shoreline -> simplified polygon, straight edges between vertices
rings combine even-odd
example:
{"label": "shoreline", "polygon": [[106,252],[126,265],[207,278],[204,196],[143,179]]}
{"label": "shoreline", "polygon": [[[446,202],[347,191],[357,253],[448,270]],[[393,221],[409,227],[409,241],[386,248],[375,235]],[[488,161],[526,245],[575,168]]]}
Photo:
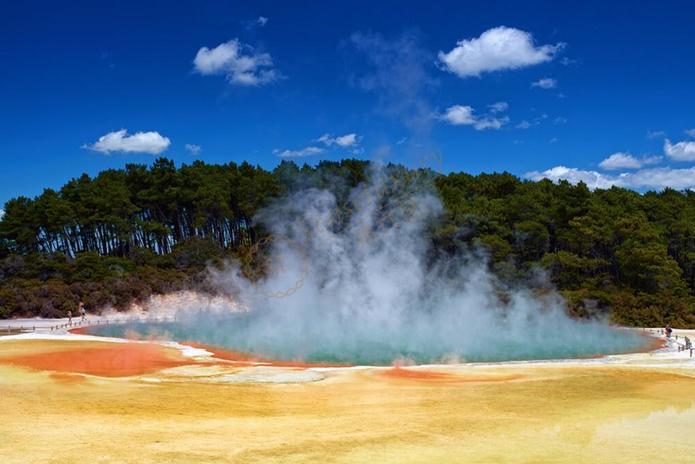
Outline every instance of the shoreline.
{"label": "shoreline", "polygon": [[[543,366],[583,366],[652,364],[656,361],[661,365],[673,367],[673,363],[681,363],[687,368],[695,368],[695,360],[691,363],[685,352],[678,352],[674,340],[670,341],[658,334],[659,328],[640,328],[613,326],[620,330],[629,330],[645,338],[645,344],[638,349],[618,354],[597,354],[568,358],[446,363],[431,363],[411,365],[365,365],[354,366],[337,363],[310,363],[299,360],[274,360],[250,353],[244,353],[228,348],[192,341],[134,339],[89,335],[90,328],[108,324],[120,324],[130,322],[175,321],[179,311],[206,309],[215,312],[242,311],[231,297],[215,297],[203,295],[193,291],[181,291],[152,297],[143,303],[132,305],[130,311],[118,312],[106,308],[97,315],[88,315],[83,325],[78,317],[73,317],[73,326],[68,327],[68,318],[54,319],[31,318],[0,321],[0,327],[32,327],[33,331],[21,334],[0,336],[0,347],[3,341],[36,339],[69,341],[135,343],[148,343],[176,349],[184,358],[200,362],[224,362],[231,366],[252,368],[261,367],[284,369],[302,369],[318,371],[335,371],[345,369],[376,369],[380,370],[397,369],[409,370],[420,369],[454,370],[471,368]],[[689,334],[695,340],[695,331],[674,329],[674,336]]]}
{"label": "shoreline", "polygon": [[[329,371],[349,369],[398,370],[408,371],[433,369],[444,370],[453,370],[471,368],[518,367],[605,366],[629,366],[681,368],[695,369],[695,358],[690,358],[687,351],[678,351],[675,336],[692,335],[695,331],[675,329],[671,340],[654,334],[654,328],[621,328],[637,332],[648,339],[643,348],[639,350],[616,354],[606,354],[569,358],[443,363],[432,363],[408,365],[351,365],[332,363],[310,363],[297,360],[274,360],[251,354],[191,341],[132,339],[94,335],[88,333],[90,327],[98,326],[93,317],[88,325],[67,329],[61,332],[49,332],[37,330],[28,333],[0,336],[0,342],[16,340],[32,340],[154,344],[175,349],[184,357],[199,362],[224,362],[231,366],[300,369],[323,371]],[[134,320],[149,320],[138,313],[129,313],[118,321],[109,323],[123,323]],[[45,323],[52,320],[38,320],[34,321]],[[26,325],[27,320],[19,321]]]}

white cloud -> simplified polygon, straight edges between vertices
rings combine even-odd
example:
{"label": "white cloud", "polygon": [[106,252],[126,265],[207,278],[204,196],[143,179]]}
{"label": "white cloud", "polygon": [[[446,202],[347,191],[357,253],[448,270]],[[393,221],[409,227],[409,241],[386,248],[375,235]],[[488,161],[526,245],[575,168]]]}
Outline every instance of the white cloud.
{"label": "white cloud", "polygon": [[185,150],[190,154],[194,156],[198,156],[201,153],[202,149],[200,145],[192,144],[185,144]]}
{"label": "white cloud", "polygon": [[501,101],[488,105],[488,107],[492,113],[499,113],[504,112],[509,109],[509,105],[507,102]]}
{"label": "white cloud", "polygon": [[613,186],[637,189],[653,189],[660,190],[666,188],[671,188],[679,190],[695,188],[695,168],[679,169],[673,169],[668,167],[643,169],[633,172],[614,175],[603,174],[595,171],[584,170],[562,166],[557,166],[545,171],[535,171],[527,173],[523,176],[532,180],[540,180],[546,178],[556,182],[560,180],[566,180],[573,184],[584,182],[591,189],[601,188],[606,189]]}
{"label": "white cloud", "polygon": [[[350,133],[339,136],[334,136],[327,133],[312,141],[312,143],[318,142],[323,144],[327,147],[337,146],[344,149],[348,149],[354,153],[359,153],[363,151],[359,145],[361,138],[357,133]],[[287,149],[283,150],[277,149],[272,152],[277,156],[283,158],[306,157],[320,154],[325,151],[322,147],[309,146],[298,150],[291,150]]]}
{"label": "white cloud", "polygon": [[549,179],[555,182],[562,180],[566,180],[572,184],[576,184],[583,181],[590,189],[601,188],[609,188],[615,184],[615,180],[610,176],[604,175],[595,171],[587,171],[574,168],[570,168],[563,166],[557,166],[541,172],[537,171],[533,171],[525,174],[524,177],[536,181],[543,179]]}
{"label": "white cloud", "polygon": [[360,138],[356,133],[351,133],[341,136],[334,137],[329,134],[324,134],[316,140],[323,143],[328,146],[336,145],[345,148],[351,147],[355,147],[358,145]]}
{"label": "white cloud", "polygon": [[260,26],[264,26],[267,24],[268,20],[268,18],[263,16],[259,16],[256,21]]}
{"label": "white cloud", "polygon": [[161,153],[168,149],[171,143],[169,138],[163,136],[156,131],[144,132],[138,132],[129,136],[126,129],[121,129],[102,136],[92,145],[84,145],[81,147],[102,153],[108,154],[113,152],[132,153],[146,153],[156,155]]}
{"label": "white cloud", "polygon": [[638,169],[647,165],[655,164],[661,161],[662,157],[656,156],[637,158],[628,153],[618,152],[611,155],[599,163],[600,167],[605,170],[634,169]]}
{"label": "white cloud", "polygon": [[281,77],[273,67],[273,63],[271,55],[267,53],[255,53],[252,47],[242,44],[235,38],[212,49],[205,47],[200,48],[193,61],[195,70],[202,75],[225,75],[228,81],[232,84],[244,86],[259,86],[274,81]]}
{"label": "white cloud", "polygon": [[661,189],[669,187],[677,190],[690,189],[695,188],[695,168],[677,169],[663,167],[661,168],[655,168],[643,169],[633,173],[620,175],[626,186],[636,188],[650,188]]}
{"label": "white cloud", "polygon": [[536,81],[531,84],[531,87],[535,87],[543,89],[552,89],[557,87],[557,80],[552,78],[543,78]]}
{"label": "white cloud", "polygon": [[309,146],[299,150],[287,150],[289,149],[281,150],[277,149],[272,152],[277,156],[283,158],[304,157],[316,155],[322,153],[324,150],[318,147]]}
{"label": "white cloud", "polygon": [[687,134],[687,135],[691,137],[695,137],[695,128],[694,128],[683,131]]}
{"label": "white cloud", "polygon": [[4,209],[0,209],[0,219],[1,221],[4,217],[5,213]]}
{"label": "white cloud", "polygon": [[455,125],[471,125],[475,124],[476,120],[472,106],[453,105],[447,109],[445,114],[441,117],[450,124]]}
{"label": "white cloud", "polygon": [[493,117],[483,117],[485,118],[478,119],[473,126],[476,130],[480,130],[491,129],[498,130],[507,123],[508,123],[509,119],[508,117],[499,117],[501,118]]}
{"label": "white cloud", "polygon": [[515,126],[516,128],[526,130],[524,129],[528,129],[534,125],[537,125],[534,123],[532,123],[527,120],[523,120]]}
{"label": "white cloud", "polygon": [[683,141],[673,144],[667,138],[664,143],[664,153],[670,158],[676,161],[695,161],[695,141]]}
{"label": "white cloud", "polygon": [[617,152],[611,155],[599,163],[599,166],[603,169],[607,170],[628,169],[637,169],[641,167],[642,163],[635,157],[628,153]]}
{"label": "white cloud", "polygon": [[439,61],[444,69],[455,74],[460,77],[480,76],[484,72],[521,68],[552,60],[565,44],[535,46],[532,34],[518,29],[501,26],[486,31],[476,38],[466,39],[459,41],[454,49],[447,53],[440,51],[438,55]]}
{"label": "white cloud", "polygon": [[459,125],[473,126],[476,130],[495,129],[499,129],[509,121],[509,118],[505,116],[500,117],[489,115],[481,117],[476,116],[473,108],[469,106],[458,105],[454,105],[446,109],[445,113],[439,117],[440,119],[452,125],[461,126]]}

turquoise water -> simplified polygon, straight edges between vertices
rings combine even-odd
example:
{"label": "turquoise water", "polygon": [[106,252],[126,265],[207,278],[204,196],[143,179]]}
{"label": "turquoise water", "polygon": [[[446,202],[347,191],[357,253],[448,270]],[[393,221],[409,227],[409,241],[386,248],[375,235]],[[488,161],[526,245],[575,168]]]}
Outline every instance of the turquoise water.
{"label": "turquoise water", "polygon": [[339,332],[323,332],[306,327],[299,328],[277,321],[277,326],[251,313],[233,315],[193,317],[175,322],[134,322],[92,327],[89,332],[96,335],[129,338],[134,337],[195,342],[248,353],[275,360],[299,360],[307,362],[342,363],[357,365],[389,365],[398,360],[409,360],[418,364],[449,362],[497,362],[501,361],[562,359],[621,353],[640,350],[648,343],[645,337],[633,331],[618,329],[603,324],[573,321],[573,330],[546,331],[546,333],[532,333],[521,336],[512,331],[499,330],[492,334],[457,338],[449,335],[440,337],[429,327],[424,332],[417,327],[377,328],[367,330],[346,326]]}

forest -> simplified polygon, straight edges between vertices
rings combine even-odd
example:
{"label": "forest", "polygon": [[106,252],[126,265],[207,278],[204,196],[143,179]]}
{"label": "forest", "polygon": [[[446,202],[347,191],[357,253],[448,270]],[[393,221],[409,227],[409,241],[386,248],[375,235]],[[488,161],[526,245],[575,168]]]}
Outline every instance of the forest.
{"label": "forest", "polygon": [[[260,244],[268,233],[253,220],[257,213],[272,200],[294,190],[309,187],[332,189],[340,205],[348,203],[347,192],[370,176],[370,163],[362,160],[323,161],[314,166],[283,161],[272,172],[245,162],[214,165],[198,161],[178,167],[170,159],[158,158],[152,165],[128,164],[122,169],[109,169],[93,177],[84,174],[67,182],[58,190],[46,189],[37,198],[17,197],[6,202],[0,226],[0,317],[39,316],[60,318],[82,301],[93,312],[109,306],[121,310],[152,295],[187,289],[215,293],[206,280],[208,266],[221,266],[227,258],[245,259],[249,249]],[[508,285],[523,284],[544,292],[550,282],[566,300],[568,313],[578,318],[605,317],[614,323],[632,326],[695,326],[695,192],[669,190],[642,193],[620,188],[590,190],[581,183],[522,180],[508,173],[478,174],[455,173],[445,174],[391,164],[384,166],[385,175],[397,185],[404,180],[434,191],[444,204],[444,217],[430,228],[432,248],[437,252],[454,254],[463,250],[483,250],[491,270]],[[384,194],[399,195],[398,188]]]}

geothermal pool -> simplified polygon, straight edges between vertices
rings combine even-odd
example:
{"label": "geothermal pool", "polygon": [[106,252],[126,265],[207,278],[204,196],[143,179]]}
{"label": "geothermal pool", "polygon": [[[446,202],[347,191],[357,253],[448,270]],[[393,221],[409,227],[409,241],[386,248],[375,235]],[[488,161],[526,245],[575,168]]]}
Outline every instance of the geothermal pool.
{"label": "geothermal pool", "polygon": [[261,278],[250,279],[235,260],[220,269],[210,268],[209,283],[224,295],[233,295],[232,303],[206,306],[203,298],[190,307],[174,304],[163,309],[176,315],[176,323],[135,322],[92,329],[94,334],[127,338],[164,339],[202,344],[254,355],[267,360],[358,365],[425,364],[562,359],[640,351],[650,347],[650,341],[635,331],[615,329],[604,322],[575,320],[567,315],[565,301],[543,283],[544,277],[530,271],[526,279],[505,283],[491,272],[485,250],[462,250],[454,255],[442,254],[432,248],[430,228],[441,220],[442,206],[435,192],[418,185],[405,186],[395,202],[383,196],[388,186],[384,173],[374,172],[372,180],[353,189],[349,194],[352,211],[346,225],[333,192],[314,189],[301,190],[268,206],[256,217],[272,235],[264,253],[267,270]]}
{"label": "geothermal pool", "polygon": [[458,341],[453,337],[436,337],[436,331],[426,330],[427,337],[423,340],[422,331],[414,327],[410,330],[403,327],[394,332],[345,327],[342,333],[314,331],[309,327],[290,327],[279,322],[277,327],[267,326],[268,322],[251,313],[239,313],[234,315],[193,317],[173,322],[134,321],[125,323],[90,327],[87,332],[94,335],[113,337],[188,342],[217,347],[253,355],[267,360],[356,365],[429,364],[467,362],[493,362],[582,358],[639,351],[649,349],[655,341],[635,331],[612,327],[604,324],[573,322],[575,331],[562,330],[519,334],[500,330],[497,334],[463,337]]}

